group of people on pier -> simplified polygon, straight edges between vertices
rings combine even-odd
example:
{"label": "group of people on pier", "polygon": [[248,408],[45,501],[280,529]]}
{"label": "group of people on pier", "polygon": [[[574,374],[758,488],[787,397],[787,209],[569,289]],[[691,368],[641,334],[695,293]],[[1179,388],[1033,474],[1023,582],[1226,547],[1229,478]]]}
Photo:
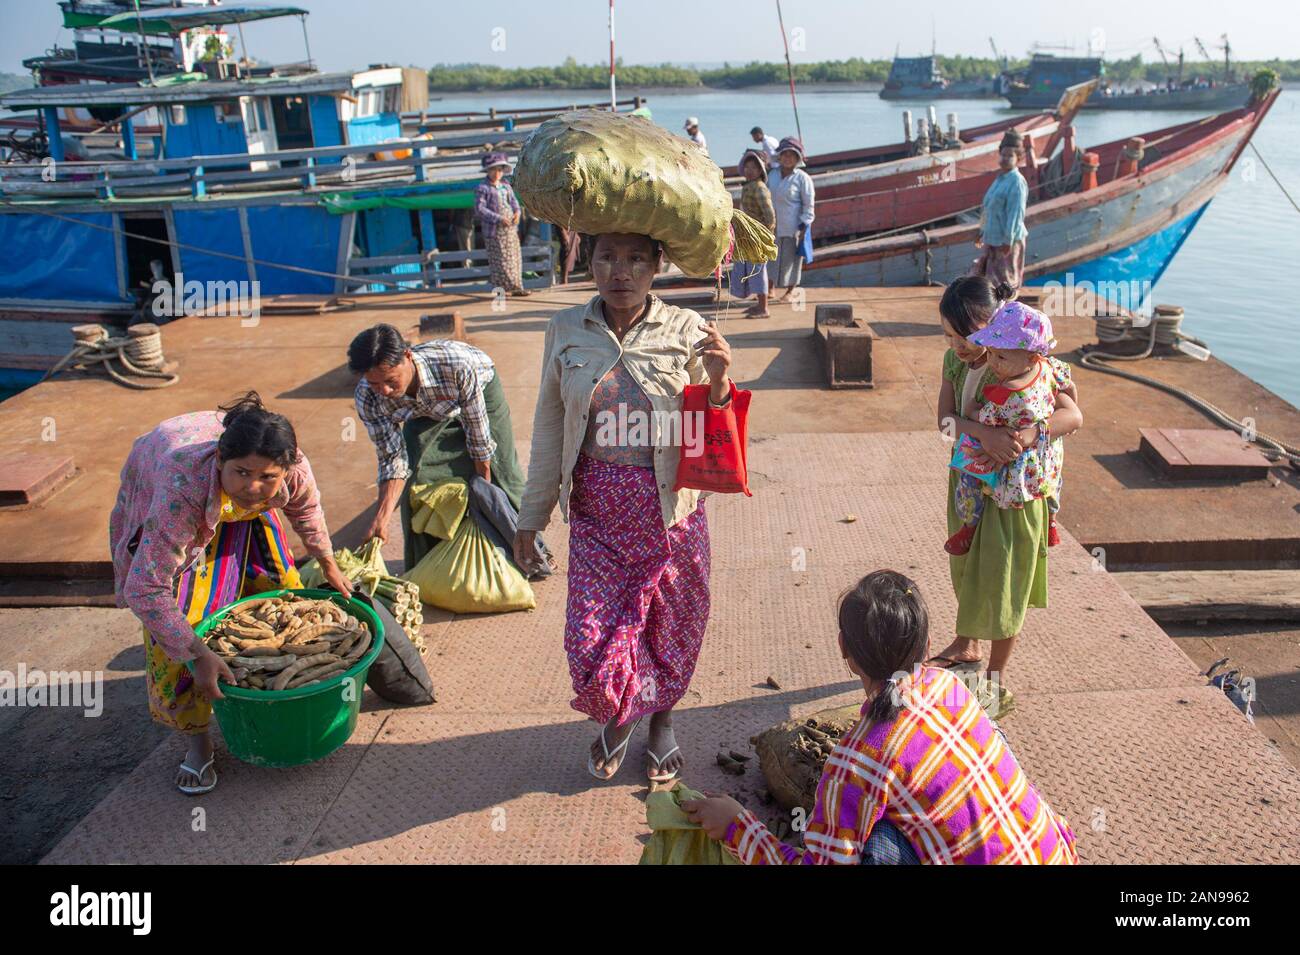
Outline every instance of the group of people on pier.
{"label": "group of people on pier", "polygon": [[[935,651],[926,600],[915,580],[889,569],[854,576],[823,628],[863,687],[861,718],[830,753],[800,849],[781,842],[752,811],[725,795],[682,803],[691,818],[745,863],[1075,863],[1074,833],[1026,777],[998,724],[1016,705],[1004,678],[1028,609],[1047,605],[1047,568],[1060,498],[1063,442],[1083,421],[1068,367],[1050,357],[1052,334],[1049,318],[1015,300],[1023,266],[1023,199],[1013,143],[986,205],[981,262],[945,289],[938,314],[949,347],[940,366],[937,426],[968,454],[963,467],[949,468],[947,548],[958,610],[954,640]],[[366,535],[385,539],[412,475],[411,458],[432,426],[450,455],[445,473],[499,487],[517,513],[511,558],[528,576],[545,576],[556,569],[543,538],[558,504],[569,533],[564,650],[573,690],[572,706],[598,724],[588,750],[574,754],[574,767],[604,781],[623,773],[632,739],[647,721],[645,780],[670,785],[686,768],[673,717],[694,673],[711,611],[710,534],[703,495],[677,486],[678,449],[597,427],[607,413],[673,412],[689,384],[707,384],[709,404],[724,409],[733,398],[730,345],[714,325],[655,296],[651,286],[664,261],[661,243],[648,235],[609,233],[586,237],[596,295],[551,317],[546,327],[527,474],[516,457],[510,410],[498,368],[486,353],[461,341],[406,342],[396,328],[382,324],[360,332],[346,349],[358,409],[377,458],[377,503]],[[287,519],[334,588],[347,594],[351,586],[336,564],[314,474],[290,422],[251,392],[224,407],[168,419],[135,442],[124,468],[109,531],[119,600],[143,623],[149,713],[184,738],[187,749],[174,783],[186,794],[209,792],[218,784],[209,725],[229,668],[193,631],[199,620],[243,594],[301,584],[283,528]],[[749,184],[776,181],[807,209],[773,222],[783,256],[796,249],[812,217],[812,190],[799,141],[786,138],[771,157],[756,149],[742,163]],[[506,234],[518,223],[518,203],[495,173],[479,190],[480,206]],[[745,198],[760,221],[771,221],[772,200],[747,184]],[[993,646],[982,676],[971,688],[961,671],[980,667],[982,642]],[[510,269],[518,238],[494,252],[494,268]],[[777,262],[778,284],[799,278]],[[403,535],[410,539],[409,513],[402,508]]]}

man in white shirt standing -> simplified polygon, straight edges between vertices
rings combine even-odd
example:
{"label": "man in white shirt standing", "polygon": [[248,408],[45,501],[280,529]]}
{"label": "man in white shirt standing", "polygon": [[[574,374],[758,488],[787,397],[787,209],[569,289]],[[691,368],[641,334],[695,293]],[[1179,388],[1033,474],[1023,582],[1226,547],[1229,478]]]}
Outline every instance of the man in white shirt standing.
{"label": "man in white shirt standing", "polygon": [[706,139],[700,130],[698,117],[687,117],[685,124],[685,128],[688,138],[703,150],[706,155],[708,155],[708,149]]}
{"label": "man in white shirt standing", "polygon": [[756,126],[749,132],[756,146],[756,151],[761,151],[766,157],[769,169],[774,168],[780,163],[777,157],[778,141],[775,137],[765,134],[761,127]]}

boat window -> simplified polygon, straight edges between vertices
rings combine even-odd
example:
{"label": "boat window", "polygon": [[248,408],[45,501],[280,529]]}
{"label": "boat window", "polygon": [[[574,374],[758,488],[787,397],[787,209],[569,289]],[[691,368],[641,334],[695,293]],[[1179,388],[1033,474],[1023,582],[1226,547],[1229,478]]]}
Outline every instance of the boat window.
{"label": "boat window", "polygon": [[187,121],[186,107],[183,105],[175,104],[170,107],[170,124],[174,126],[185,125]]}
{"label": "boat window", "polygon": [[216,104],[216,121],[219,123],[227,123],[232,122],[240,117],[240,105],[238,101],[227,101]]}
{"label": "boat window", "polygon": [[260,104],[251,98],[247,98],[242,101],[242,109],[246,131],[251,134],[261,132],[265,124],[261,121]]}

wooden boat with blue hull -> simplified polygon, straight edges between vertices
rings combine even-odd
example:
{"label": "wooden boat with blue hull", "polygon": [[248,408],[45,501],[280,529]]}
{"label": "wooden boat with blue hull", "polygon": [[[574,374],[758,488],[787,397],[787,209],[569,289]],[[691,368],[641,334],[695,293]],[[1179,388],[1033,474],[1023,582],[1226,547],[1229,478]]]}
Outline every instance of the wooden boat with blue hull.
{"label": "wooden boat with blue hull", "polygon": [[[1116,174],[1127,139],[1093,148],[1100,160],[1097,187],[1031,203],[1027,212],[1026,285],[1064,280],[1068,271],[1075,279],[1156,282],[1224,181],[1278,95],[1274,90],[1252,106],[1146,133],[1146,158],[1133,173]],[[979,252],[975,245],[979,223],[952,222],[937,228],[820,247],[803,272],[805,286],[897,286],[945,283],[969,271]]]}

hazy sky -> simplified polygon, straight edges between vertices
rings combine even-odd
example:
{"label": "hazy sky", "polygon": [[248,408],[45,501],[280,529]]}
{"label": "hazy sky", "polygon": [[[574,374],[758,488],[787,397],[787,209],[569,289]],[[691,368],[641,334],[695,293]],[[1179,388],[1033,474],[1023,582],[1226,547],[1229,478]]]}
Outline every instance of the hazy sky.
{"label": "hazy sky", "polygon": [[[1107,56],[1129,56],[1139,51],[1149,61],[1159,60],[1150,39],[1155,35],[1172,51],[1183,45],[1190,58],[1197,58],[1193,37],[1198,35],[1216,57],[1220,34],[1228,32],[1235,55],[1245,59],[1300,58],[1300,1],[1262,0],[1233,4],[1218,0],[1040,0],[1035,4],[1008,0],[891,0],[782,0],[786,27],[803,46],[791,52],[795,61],[890,57],[898,46],[903,54],[929,52],[932,26],[940,53],[988,55],[990,33],[1000,48],[1023,56],[1034,42],[1070,46],[1085,53],[1091,35],[1104,36]],[[570,54],[582,63],[605,62],[608,56],[606,0],[298,0],[295,4],[312,12],[307,21],[312,53],[323,70],[348,69],[376,62],[426,66],[441,62],[479,62],[515,66],[557,63]],[[616,0],[618,54],[628,63],[780,60],[782,49],[774,0]],[[0,71],[21,72],[21,60],[55,44],[71,44],[72,32],[61,28],[61,11],[53,0],[0,0]],[[297,18],[244,25],[251,55],[265,62],[302,59],[304,43]]]}

